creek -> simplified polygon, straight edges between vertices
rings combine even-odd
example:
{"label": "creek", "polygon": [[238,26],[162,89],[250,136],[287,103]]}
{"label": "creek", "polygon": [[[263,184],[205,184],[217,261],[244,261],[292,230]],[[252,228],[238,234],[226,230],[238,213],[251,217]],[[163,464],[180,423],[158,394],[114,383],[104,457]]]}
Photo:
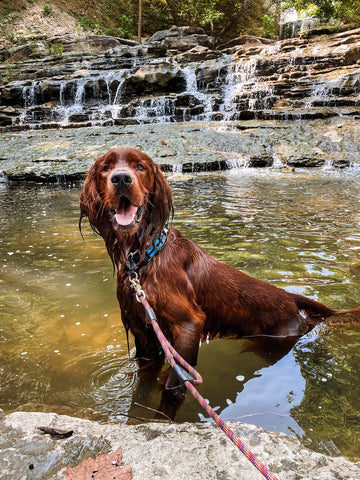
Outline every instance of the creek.
{"label": "creek", "polygon": [[[41,45],[48,57],[19,59],[20,49],[0,69],[2,84],[0,88],[0,308],[0,407],[7,411],[53,411],[106,422],[128,422],[130,417],[151,418],[154,414],[142,406],[157,408],[161,399],[159,385],[138,382],[133,343],[129,354],[117,302],[112,266],[102,241],[84,224],[84,241],[78,231],[80,181],[94,160],[113,146],[128,145],[145,151],[162,166],[172,186],[176,213],[174,224],[218,259],[272,284],[316,299],[337,309],[354,306],[360,303],[359,249],[360,199],[359,191],[360,33],[360,29],[312,39],[287,39],[271,44],[249,35],[223,51],[211,50],[211,40],[196,35],[162,36],[146,45],[124,45],[121,40],[108,37],[46,39]],[[296,436],[307,446],[322,453],[360,458],[359,326],[322,324],[287,349],[248,340],[215,340],[200,347],[198,368],[205,380],[199,391],[225,420],[239,420]],[[188,395],[175,420],[181,422],[208,421],[194,400]],[[52,40],[65,46],[62,58],[50,54]]]}
{"label": "creek", "polygon": [[[101,238],[94,236],[85,224],[82,239],[77,228],[79,186],[3,185],[0,191],[1,331],[0,365],[1,407],[5,410],[53,411],[105,421],[128,422],[128,415],[151,418],[153,414],[136,403],[156,409],[161,399],[158,385],[138,384],[132,342],[129,356],[116,298],[112,267]],[[267,169],[235,168],[225,172],[195,173],[181,177],[169,175],[175,202],[175,225],[214,256],[252,275],[293,292],[304,294],[337,308],[356,306],[360,298],[359,248],[360,194],[356,171],[307,169],[294,174],[286,174]],[[226,420],[239,420],[297,436],[312,449],[329,454],[359,457],[359,353],[360,329],[355,327],[321,325],[302,339],[287,353],[245,340],[216,340],[201,345],[198,368],[205,380],[200,391]],[[177,416],[176,421],[207,421],[200,408],[188,395]]]}

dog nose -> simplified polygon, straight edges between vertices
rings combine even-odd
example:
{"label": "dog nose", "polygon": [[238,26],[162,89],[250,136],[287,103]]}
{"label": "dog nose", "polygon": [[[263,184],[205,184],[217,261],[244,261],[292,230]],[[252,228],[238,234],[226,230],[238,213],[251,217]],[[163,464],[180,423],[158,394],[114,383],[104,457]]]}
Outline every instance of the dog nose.
{"label": "dog nose", "polygon": [[115,187],[125,187],[125,188],[129,187],[132,182],[133,181],[131,176],[128,172],[124,171],[116,171],[111,177],[111,181]]}

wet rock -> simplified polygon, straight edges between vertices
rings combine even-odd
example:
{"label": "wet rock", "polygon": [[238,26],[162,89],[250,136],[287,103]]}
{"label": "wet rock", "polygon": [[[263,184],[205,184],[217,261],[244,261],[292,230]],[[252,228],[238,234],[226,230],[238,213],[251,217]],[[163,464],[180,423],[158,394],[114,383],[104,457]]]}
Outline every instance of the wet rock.
{"label": "wet rock", "polygon": [[[0,456],[2,468],[2,478],[22,480],[32,479],[55,480],[63,480],[66,463],[74,467],[87,457],[93,458],[106,453],[112,452],[121,446],[123,455],[122,463],[131,466],[134,480],[157,480],[173,478],[195,478],[199,480],[238,479],[240,471],[242,477],[251,480],[262,478],[260,473],[215,424],[205,423],[199,424],[145,424],[134,426],[103,424],[61,415],[25,412],[16,412],[2,417],[0,423],[0,436],[4,439],[0,447]],[[328,457],[304,448],[296,438],[280,433],[270,433],[258,427],[231,421],[229,425],[241,439],[278,478],[289,480],[306,480],[313,478],[322,480],[352,480],[359,479],[359,464],[352,463],[342,458]],[[36,429],[40,425],[45,425],[66,430],[75,430],[72,437],[59,440],[55,440]]]}
{"label": "wet rock", "polygon": [[19,113],[16,108],[10,107],[0,107],[0,126],[12,125],[14,119],[19,115]]}
{"label": "wet rock", "polygon": [[134,95],[142,95],[152,93],[152,94],[160,92],[180,92],[184,90],[186,82],[185,81],[184,75],[180,68],[168,62],[162,62],[157,64],[141,67],[132,75],[125,80],[122,90],[122,95],[124,98],[133,96]]}
{"label": "wet rock", "polygon": [[164,47],[168,50],[173,50],[183,52],[181,51],[186,51],[194,48],[198,46],[201,46],[210,48],[214,46],[214,38],[206,35],[201,35],[195,34],[197,35],[190,35],[178,37],[168,37],[164,39],[162,43]]}
{"label": "wet rock", "polygon": [[207,60],[216,59],[222,56],[222,54],[220,51],[216,51],[204,46],[198,45],[183,53],[176,55],[175,59],[179,62],[203,62]]}
{"label": "wet rock", "polygon": [[200,27],[186,26],[179,27],[177,26],[173,26],[169,29],[160,31],[157,32],[147,39],[146,43],[160,42],[167,38],[172,37],[180,37],[192,35],[197,34],[202,35],[206,32]]}
{"label": "wet rock", "polygon": [[[166,105],[170,96],[189,93],[201,103],[184,105],[184,98],[179,100],[182,110],[158,114],[160,118],[165,116],[167,121],[262,119],[306,119],[355,114],[359,106],[360,73],[359,69],[360,53],[357,31],[328,36],[321,40],[321,44],[299,39],[290,39],[270,43],[259,37],[243,36],[233,41],[236,45],[221,51],[212,51],[212,39],[199,30],[188,27],[173,27],[167,31],[158,32],[143,45],[112,37],[95,36],[79,39],[69,36],[65,36],[44,40],[47,46],[64,45],[64,56],[50,55],[40,60],[31,58],[10,64],[0,64],[0,73],[3,83],[0,87],[0,102],[2,106],[14,106],[17,110],[10,123],[8,118],[3,118],[2,128],[18,128],[28,122],[42,128],[41,122],[48,124],[52,122],[68,124],[72,106],[76,106],[76,113],[88,115],[88,109],[92,108],[92,118],[97,122],[120,124],[123,117],[124,123],[155,122],[157,107]],[[42,116],[30,110],[37,106],[44,108]],[[154,105],[145,99],[154,94]],[[25,113],[20,108],[31,109]],[[145,108],[141,110],[141,99]],[[138,99],[138,105],[131,103]],[[84,125],[88,122],[76,122]]]}
{"label": "wet rock", "polygon": [[1,105],[23,106],[23,99],[22,95],[23,91],[23,85],[15,83],[9,83],[5,86],[0,88],[0,95]]}
{"label": "wet rock", "polygon": [[251,35],[242,35],[230,41],[223,45],[222,44],[222,48],[227,48],[245,44],[250,45],[260,45],[269,44],[273,43],[273,41],[269,39],[264,38]]}
{"label": "wet rock", "polygon": [[64,36],[54,37],[49,41],[50,46],[53,45],[61,45],[64,52],[81,53],[85,53],[104,52],[107,50],[120,46],[120,42],[117,38],[108,36],[98,35],[91,35],[85,38],[79,38],[68,35]]}

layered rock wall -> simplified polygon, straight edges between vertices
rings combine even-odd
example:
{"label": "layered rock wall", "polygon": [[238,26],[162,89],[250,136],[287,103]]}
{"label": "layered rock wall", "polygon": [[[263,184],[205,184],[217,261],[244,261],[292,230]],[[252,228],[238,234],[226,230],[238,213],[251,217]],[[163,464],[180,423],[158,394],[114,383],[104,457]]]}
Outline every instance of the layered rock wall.
{"label": "layered rock wall", "polygon": [[[0,125],[7,128],[54,127],[71,124],[75,126],[143,123],[175,121],[259,119],[320,118],[339,115],[358,115],[360,103],[360,29],[306,40],[289,39],[271,43],[267,40],[248,36],[235,39],[230,46],[220,51],[214,50],[213,39],[190,27],[174,28],[157,33],[142,45],[127,40],[110,37],[90,36],[85,39],[66,36],[47,39],[37,51],[49,52],[54,45],[62,45],[62,52],[39,58],[29,57],[18,62],[20,53],[17,49],[0,68],[2,83],[0,87]],[[29,46],[24,46],[23,53],[27,51]]]}

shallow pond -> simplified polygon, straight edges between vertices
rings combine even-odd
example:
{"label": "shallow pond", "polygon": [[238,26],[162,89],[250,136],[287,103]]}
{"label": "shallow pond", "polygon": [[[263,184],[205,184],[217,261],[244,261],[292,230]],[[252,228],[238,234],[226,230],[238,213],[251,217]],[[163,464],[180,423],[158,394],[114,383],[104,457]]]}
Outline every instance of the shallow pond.
{"label": "shallow pond", "polygon": [[[112,267],[101,238],[94,236],[85,221],[82,240],[77,227],[79,214],[78,200],[79,188],[35,186],[12,187],[3,184],[0,194],[0,286],[0,407],[7,411],[18,409],[55,411],[108,421],[128,422],[129,417],[152,417],[153,413],[142,406],[158,408],[161,393],[157,385],[138,384],[132,342],[129,356],[116,298]],[[301,293],[338,308],[354,306],[360,302],[360,187],[356,173],[312,171],[284,174],[262,170],[239,169],[223,173],[195,175],[171,182],[175,206],[174,224],[214,256],[252,275],[294,292]],[[304,337],[288,352],[267,346],[254,345],[248,340],[216,340],[201,345],[198,368],[204,378],[201,393],[225,420],[238,420],[259,425],[272,431],[281,431],[298,436],[308,446],[317,451],[360,458],[360,430],[360,327],[321,325]],[[207,421],[195,400],[189,394],[177,414],[176,421]]]}

